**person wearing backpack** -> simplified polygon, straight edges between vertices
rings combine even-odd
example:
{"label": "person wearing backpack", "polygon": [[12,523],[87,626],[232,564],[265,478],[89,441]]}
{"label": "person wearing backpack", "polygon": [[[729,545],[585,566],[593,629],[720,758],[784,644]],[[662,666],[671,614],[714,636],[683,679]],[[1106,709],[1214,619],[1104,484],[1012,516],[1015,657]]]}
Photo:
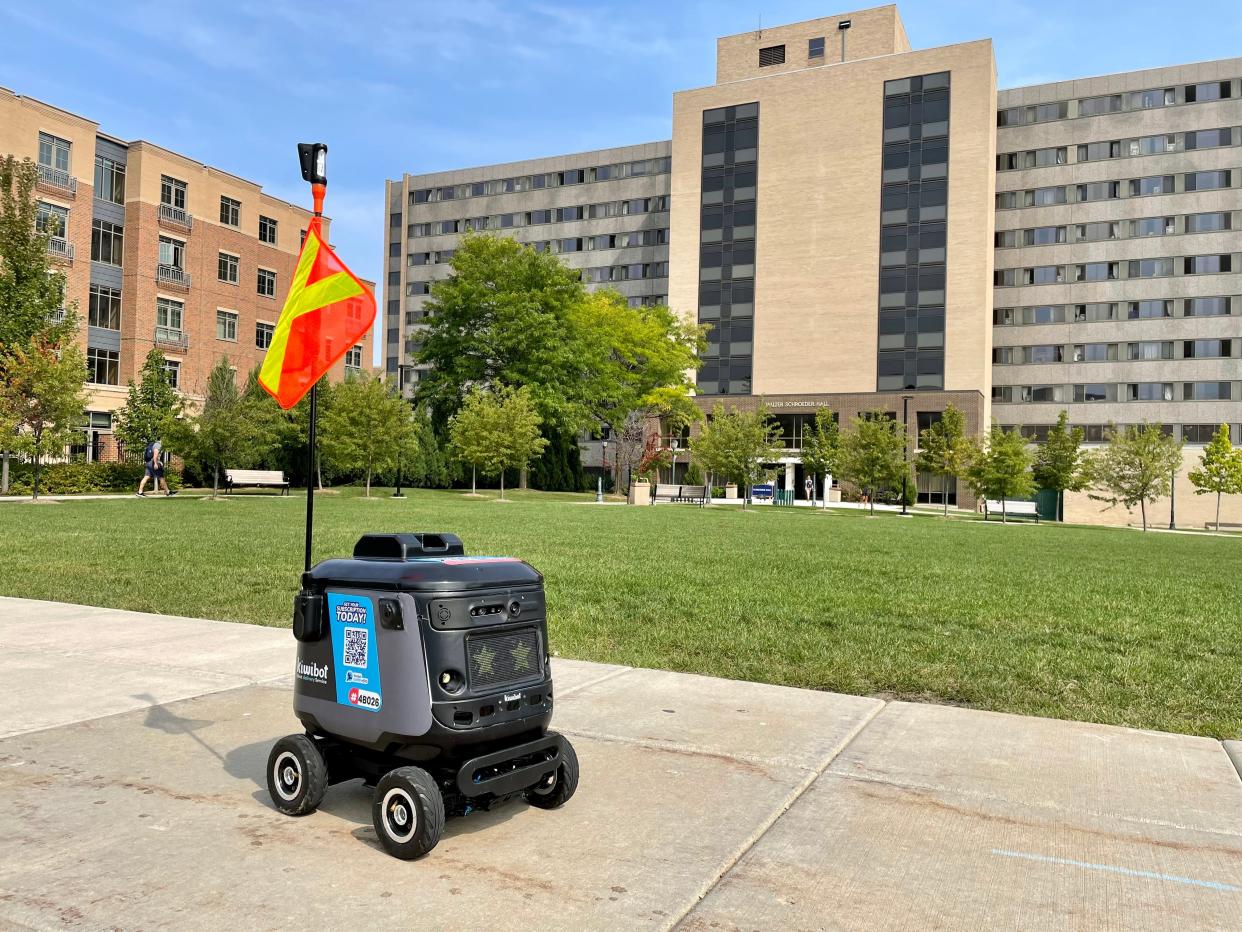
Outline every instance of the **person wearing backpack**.
{"label": "person wearing backpack", "polygon": [[164,473],[163,453],[161,441],[157,439],[148,443],[144,451],[145,472],[138,489],[136,495],[140,497],[146,497],[145,487],[149,479],[154,481],[154,491],[158,493],[162,481],[166,497],[176,494],[169,489]]}

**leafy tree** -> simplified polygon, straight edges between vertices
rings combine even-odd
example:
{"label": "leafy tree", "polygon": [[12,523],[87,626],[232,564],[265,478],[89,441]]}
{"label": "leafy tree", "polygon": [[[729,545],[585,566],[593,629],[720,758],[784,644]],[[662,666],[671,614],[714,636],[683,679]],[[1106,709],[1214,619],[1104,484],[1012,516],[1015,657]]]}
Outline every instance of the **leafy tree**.
{"label": "leafy tree", "polygon": [[[15,346],[28,346],[36,337],[46,344],[60,345],[78,329],[73,307],[65,304],[66,277],[50,259],[47,247],[48,238],[54,231],[40,231],[36,228],[37,200],[35,193],[38,169],[30,160],[20,160],[8,155],[0,157],[0,356],[7,354]],[[66,310],[65,320],[56,320],[62,307]]]}
{"label": "leafy tree", "polygon": [[1222,423],[1202,453],[1199,467],[1190,471],[1188,477],[1194,486],[1197,494],[1215,493],[1216,497],[1216,530],[1220,531],[1220,510],[1222,494],[1242,494],[1242,449],[1234,449],[1231,444],[1229,426]]}
{"label": "leafy tree", "polygon": [[127,457],[132,460],[141,457],[147,444],[161,438],[171,430],[174,421],[182,414],[183,405],[180,395],[169,384],[165,367],[165,356],[156,348],[152,348],[145,359],[139,385],[129,380],[126,406],[117,412],[116,434]]}
{"label": "leafy tree", "polygon": [[918,454],[916,458],[916,466],[920,471],[941,476],[943,512],[947,517],[949,483],[964,473],[969,463],[972,445],[966,434],[964,414],[955,406],[949,403],[942,413],[941,418],[920,433]]}
{"label": "leafy tree", "polygon": [[540,433],[540,419],[528,388],[514,389],[506,387],[491,393],[476,387],[467,397],[460,411],[449,421],[449,434],[455,455],[472,467],[472,493],[477,494],[475,475],[480,469],[486,475],[498,475],[500,480],[500,498],[504,499],[504,470],[521,469],[548,444]]}
{"label": "leafy tree", "polygon": [[1027,498],[1035,492],[1035,483],[1031,473],[1033,457],[1026,441],[1017,430],[1006,431],[994,423],[985,443],[975,449],[966,472],[967,481],[978,496],[987,500],[1000,500],[1002,504],[1002,523],[1007,523],[1006,505],[1008,500]]}
{"label": "leafy tree", "polygon": [[13,442],[17,450],[28,453],[32,459],[34,472],[32,498],[38,499],[43,458],[49,450],[59,450],[80,435],[84,407],[87,369],[83,353],[73,342],[59,348],[49,343],[37,342],[29,346],[14,345],[0,361],[0,411],[5,412],[1,419],[17,426]]}
{"label": "leafy tree", "polygon": [[780,444],[780,426],[771,419],[767,407],[762,405],[757,410],[746,412],[734,408],[727,411],[722,402],[717,404],[698,436],[692,439],[690,446],[691,453],[708,473],[739,485],[744,490],[743,508],[747,507],[751,487],[771,473],[764,464],[777,459],[785,453]]}
{"label": "leafy tree", "polygon": [[840,467],[843,477],[868,494],[870,510],[873,515],[876,493],[881,490],[897,488],[908,473],[909,467],[906,461],[906,436],[904,426],[885,411],[876,411],[854,417],[852,430],[843,439]]}
{"label": "leafy tree", "polygon": [[252,432],[246,417],[247,410],[243,395],[237,387],[235,374],[226,357],[222,357],[209,373],[205,398],[201,410],[196,416],[177,422],[173,440],[186,458],[212,473],[212,498],[218,497],[219,481],[222,469],[238,464],[249,446]]}
{"label": "leafy tree", "polygon": [[429,488],[448,488],[453,478],[454,474],[447,451],[436,436],[427,409],[423,406],[417,406],[413,412],[414,453],[410,458],[410,464],[405,475],[410,486]]}
{"label": "leafy tree", "polygon": [[370,497],[372,476],[378,472],[386,472],[395,469],[398,451],[408,452],[413,444],[414,428],[410,406],[390,382],[381,377],[371,377],[364,374],[334,386],[331,392],[331,403],[319,421],[319,441],[324,459],[344,470],[365,475],[366,496]]}
{"label": "leafy tree", "polygon": [[467,235],[451,259],[452,275],[435,284],[426,308],[428,325],[419,359],[433,367],[418,384],[418,399],[428,404],[441,424],[457,411],[470,386],[494,392],[503,387],[527,387],[538,414],[548,424],[572,432],[585,427],[591,417],[581,373],[583,352],[573,328],[572,314],[586,294],[577,270],[569,270],[553,254],[536,251],[511,239],[490,235]]}
{"label": "leafy tree", "polygon": [[1121,504],[1128,508],[1140,505],[1143,531],[1147,531],[1146,504],[1170,495],[1173,477],[1180,467],[1182,459],[1182,443],[1164,432],[1161,424],[1131,425],[1121,430],[1111,429],[1106,436],[1107,444],[1092,457],[1091,464],[1092,484],[1099,494],[1091,494],[1094,499],[1108,502],[1112,506]]}
{"label": "leafy tree", "polygon": [[[49,346],[58,346],[68,342],[77,329],[76,305],[65,301],[66,276],[49,257],[47,241],[53,230],[39,231],[36,226],[37,200],[35,193],[37,170],[33,162],[0,155],[0,367],[16,346],[31,350],[36,342]],[[20,445],[16,433],[16,420],[11,417],[0,424],[0,494],[9,491],[10,454]]]}
{"label": "leafy tree", "polygon": [[812,495],[812,506],[815,499],[815,489],[819,488],[821,479],[840,473],[842,457],[842,445],[838,423],[830,409],[823,407],[817,409],[812,425],[803,432],[801,459],[804,469],[815,479]]}
{"label": "leafy tree", "polygon": [[1089,483],[1085,454],[1081,447],[1084,435],[1081,427],[1069,428],[1067,411],[1061,410],[1057,423],[1050,431],[1044,444],[1038,448],[1033,468],[1033,478],[1039,487],[1057,491],[1057,519],[1064,521],[1064,491],[1082,491]]}

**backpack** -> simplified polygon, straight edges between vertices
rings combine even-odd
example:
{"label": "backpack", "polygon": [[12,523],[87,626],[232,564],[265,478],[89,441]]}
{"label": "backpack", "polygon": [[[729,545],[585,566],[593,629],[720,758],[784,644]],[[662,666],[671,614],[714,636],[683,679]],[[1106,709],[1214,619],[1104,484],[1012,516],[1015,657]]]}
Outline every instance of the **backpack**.
{"label": "backpack", "polygon": [[154,443],[149,441],[145,448],[144,457],[144,463],[148,465],[152,463],[154,456]]}

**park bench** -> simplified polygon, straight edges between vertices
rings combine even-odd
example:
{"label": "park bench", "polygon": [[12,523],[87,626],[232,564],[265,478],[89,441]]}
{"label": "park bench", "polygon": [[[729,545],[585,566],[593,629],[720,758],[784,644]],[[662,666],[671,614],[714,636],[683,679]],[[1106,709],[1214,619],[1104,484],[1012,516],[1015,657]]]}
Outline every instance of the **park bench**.
{"label": "park bench", "polygon": [[694,502],[701,506],[707,503],[707,486],[697,486],[666,484],[657,484],[653,491],[651,500],[653,505],[660,500],[665,500],[671,502]]}
{"label": "park bench", "polygon": [[1034,517],[1038,524],[1040,518],[1036,503],[1031,501],[1013,501],[985,500],[985,522],[991,513],[1024,517]]}
{"label": "park bench", "polygon": [[225,469],[225,493],[231,492],[237,487],[270,487],[283,489],[282,494],[288,494],[289,484],[282,471],[276,470]]}

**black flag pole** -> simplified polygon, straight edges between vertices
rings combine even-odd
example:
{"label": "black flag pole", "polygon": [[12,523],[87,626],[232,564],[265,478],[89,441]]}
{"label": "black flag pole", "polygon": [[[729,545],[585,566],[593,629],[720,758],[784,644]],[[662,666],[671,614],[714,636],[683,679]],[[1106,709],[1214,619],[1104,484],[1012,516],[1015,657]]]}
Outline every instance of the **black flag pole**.
{"label": "black flag pole", "polygon": [[[305,520],[304,570],[309,572],[312,563],[313,514],[316,468],[317,442],[317,381],[312,386],[309,393],[309,416],[307,474],[307,496]],[[326,187],[326,159],[327,145],[322,143],[299,143],[298,148],[302,177],[311,184],[314,218],[321,218]]]}

